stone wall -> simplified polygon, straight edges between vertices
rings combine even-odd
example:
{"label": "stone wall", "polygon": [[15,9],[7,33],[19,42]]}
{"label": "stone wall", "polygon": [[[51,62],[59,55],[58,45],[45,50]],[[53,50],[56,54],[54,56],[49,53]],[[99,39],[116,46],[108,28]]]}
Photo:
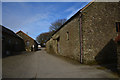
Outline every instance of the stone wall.
{"label": "stone wall", "polygon": [[112,3],[114,2],[110,3],[111,2],[107,3],[108,2],[102,3],[102,2],[100,3],[96,2],[98,3],[93,3],[82,12],[83,16],[82,17],[83,39],[83,45],[84,63],[92,63],[97,61],[98,63],[102,63],[102,62],[106,63],[110,63],[116,61],[116,44],[114,43],[114,39],[117,35],[116,30],[116,22],[119,21],[120,23],[120,3]]}
{"label": "stone wall", "polygon": [[23,39],[22,39],[16,35],[15,36],[15,32],[13,35],[6,32],[2,32],[2,57],[4,57],[8,55],[12,55],[15,53],[13,52],[18,52],[25,51],[25,45]]}
{"label": "stone wall", "polygon": [[[82,23],[82,29],[83,49],[83,59],[82,57],[83,63],[88,64],[100,63],[101,64],[117,63],[117,47],[115,42],[114,41],[114,40],[117,35],[116,28],[116,22],[120,22],[120,3],[116,2],[117,3],[111,3],[103,2],[105,3],[99,2],[95,2],[97,3],[93,3],[86,8],[86,9],[82,11],[82,19],[81,17]],[[80,13],[76,15],[75,15],[74,19],[73,19],[61,28],[58,32],[54,34],[50,40],[46,43],[47,52],[52,53],[54,53],[72,58],[80,61],[80,28],[80,22],[79,17],[80,19]],[[67,40],[67,32],[69,32],[69,40]],[[58,51],[58,43],[60,48]]]}
{"label": "stone wall", "polygon": [[118,65],[117,63],[117,68],[120,74],[120,44],[118,44],[117,47],[117,59]]}
{"label": "stone wall", "polygon": [[[18,32],[17,34],[21,37],[23,38],[25,45],[26,52],[27,51],[34,51],[35,50],[36,51],[38,47],[37,43],[34,41],[36,40],[34,40],[22,32]],[[29,44],[27,42],[28,40]],[[34,44],[34,49],[33,47]]]}
{"label": "stone wall", "polygon": [[65,56],[76,60],[80,60],[80,44],[79,40],[80,42],[79,37],[79,15],[76,15],[74,18],[61,28],[58,32],[54,34],[50,40],[46,43],[46,46],[47,52],[51,53],[55,53],[59,55]]}

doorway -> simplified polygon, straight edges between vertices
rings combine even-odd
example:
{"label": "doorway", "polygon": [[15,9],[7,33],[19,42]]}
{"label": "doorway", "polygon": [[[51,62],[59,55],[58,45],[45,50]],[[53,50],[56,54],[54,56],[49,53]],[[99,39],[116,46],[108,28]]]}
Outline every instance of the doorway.
{"label": "doorway", "polygon": [[60,37],[58,37],[57,40],[57,53],[61,54],[60,53]]}

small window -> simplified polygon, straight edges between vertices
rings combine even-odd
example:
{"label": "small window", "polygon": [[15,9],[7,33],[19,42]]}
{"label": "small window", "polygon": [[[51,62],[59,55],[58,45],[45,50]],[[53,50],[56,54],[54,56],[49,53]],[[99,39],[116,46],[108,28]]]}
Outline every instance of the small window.
{"label": "small window", "polygon": [[10,40],[9,38],[8,43],[11,44],[11,39]]}
{"label": "small window", "polygon": [[17,40],[16,42],[16,46],[18,44]]}
{"label": "small window", "polygon": [[2,36],[2,40],[5,40],[5,38],[6,37]]}
{"label": "small window", "polygon": [[28,42],[27,40],[26,45],[29,46],[29,41]]}
{"label": "small window", "polygon": [[60,36],[55,40],[60,41]]}
{"label": "small window", "polygon": [[33,45],[32,47],[34,48],[36,46]]}
{"label": "small window", "polygon": [[43,43],[44,45],[46,44],[44,43]]}
{"label": "small window", "polygon": [[120,32],[120,22],[116,22],[116,31],[119,32]]}
{"label": "small window", "polygon": [[67,34],[67,40],[69,40],[69,32],[65,33]]}

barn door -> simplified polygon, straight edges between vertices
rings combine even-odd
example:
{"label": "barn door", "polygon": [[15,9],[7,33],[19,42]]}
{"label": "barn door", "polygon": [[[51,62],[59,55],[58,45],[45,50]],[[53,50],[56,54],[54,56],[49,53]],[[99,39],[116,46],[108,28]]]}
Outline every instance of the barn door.
{"label": "barn door", "polygon": [[57,40],[57,53],[60,53],[60,43],[59,40],[60,42],[60,37],[58,37]]}

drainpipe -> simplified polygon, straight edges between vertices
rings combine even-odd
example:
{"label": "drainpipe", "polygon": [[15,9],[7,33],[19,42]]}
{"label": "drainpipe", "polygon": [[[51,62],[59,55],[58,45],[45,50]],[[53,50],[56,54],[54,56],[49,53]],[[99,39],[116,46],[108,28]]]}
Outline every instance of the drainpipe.
{"label": "drainpipe", "polygon": [[79,33],[80,45],[80,63],[83,63],[83,46],[82,41],[83,43],[82,36],[82,18],[81,20],[82,16],[82,13],[80,11],[79,23]]}

